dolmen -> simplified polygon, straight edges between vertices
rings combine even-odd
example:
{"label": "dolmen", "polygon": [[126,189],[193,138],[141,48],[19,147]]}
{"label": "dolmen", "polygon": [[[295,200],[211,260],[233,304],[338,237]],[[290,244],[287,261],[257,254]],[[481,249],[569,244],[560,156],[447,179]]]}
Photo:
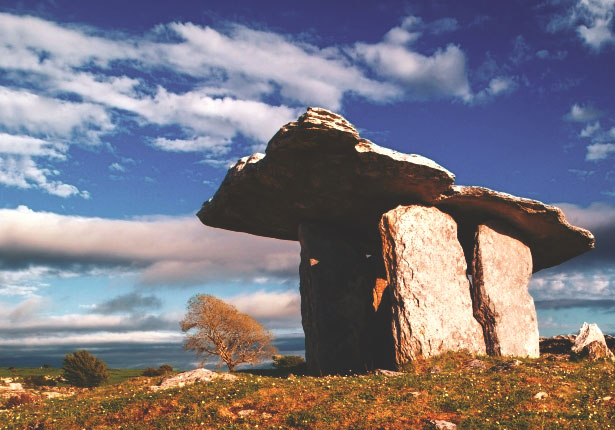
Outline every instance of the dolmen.
{"label": "dolmen", "polygon": [[367,371],[373,369],[399,369],[407,362],[449,351],[465,350],[478,354],[538,357],[539,339],[535,306],[527,288],[532,273],[561,263],[595,247],[591,232],[568,224],[560,208],[480,187],[454,185],[455,175],[428,158],[383,148],[361,137],[355,128],[341,116],[321,108],[310,108],[297,120],[282,127],[269,142],[265,154],[257,153],[239,160],[228,172],[218,191],[198,212],[199,219],[208,226],[279,239],[299,241],[301,246],[300,279],[301,309],[308,372],[316,375]]}

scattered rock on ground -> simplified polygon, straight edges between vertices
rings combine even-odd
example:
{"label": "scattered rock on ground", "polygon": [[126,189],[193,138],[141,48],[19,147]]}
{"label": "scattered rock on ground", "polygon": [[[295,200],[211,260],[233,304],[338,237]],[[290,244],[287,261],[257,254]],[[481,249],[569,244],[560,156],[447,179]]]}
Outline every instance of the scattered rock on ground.
{"label": "scattered rock on ground", "polygon": [[453,423],[447,421],[441,420],[429,420],[428,422],[427,420],[428,428],[439,430],[455,430],[457,429],[457,425]]}
{"label": "scattered rock on ground", "polygon": [[517,360],[518,359],[514,359],[496,365],[491,368],[492,371],[503,371],[510,370],[517,366],[521,365],[521,361]]}
{"label": "scattered rock on ground", "polygon": [[41,393],[49,399],[54,398],[59,398],[68,396],[70,394],[58,392],[56,391],[46,391],[46,392]]}
{"label": "scattered rock on ground", "polygon": [[476,369],[486,369],[487,365],[482,361],[478,359],[474,359],[467,363],[467,367],[469,368]]}
{"label": "scattered rock on ground", "polygon": [[382,369],[376,369],[375,371],[374,369],[374,374],[378,375],[389,376],[400,376],[404,375],[404,373],[390,370]]}
{"label": "scattered rock on ground", "polygon": [[548,393],[544,392],[539,392],[533,396],[535,397],[533,398],[540,400],[542,400],[548,397]]}
{"label": "scattered rock on ground", "polygon": [[237,412],[237,415],[241,418],[245,418],[252,415],[256,413],[256,411],[252,409],[248,409],[244,410],[241,410]]}
{"label": "scattered rock on ground", "polygon": [[587,345],[584,349],[586,352],[589,359],[593,361],[604,359],[608,360],[615,361],[615,355],[608,349],[606,345],[598,341],[593,341]]}
{"label": "scattered rock on ground", "polygon": [[597,324],[589,324],[584,322],[579,331],[579,332],[571,349],[573,353],[577,354],[586,355],[592,360],[607,359],[615,361],[615,356],[608,348],[603,334]]}
{"label": "scattered rock on ground", "polygon": [[222,373],[216,372],[206,369],[201,368],[166,377],[162,381],[159,385],[150,387],[154,391],[171,388],[180,387],[200,381],[205,382],[210,382],[216,379],[220,379],[232,381],[237,379],[237,376],[227,373]]}

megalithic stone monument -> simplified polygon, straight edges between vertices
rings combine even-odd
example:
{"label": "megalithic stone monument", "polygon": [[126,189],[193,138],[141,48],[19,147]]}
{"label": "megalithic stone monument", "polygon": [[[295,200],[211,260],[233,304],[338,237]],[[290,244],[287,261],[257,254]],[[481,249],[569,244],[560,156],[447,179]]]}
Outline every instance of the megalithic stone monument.
{"label": "megalithic stone monument", "polygon": [[302,323],[304,328],[308,371],[314,374],[360,372],[378,367],[394,369],[419,357],[429,357],[452,349],[495,355],[538,357],[538,328],[533,300],[528,291],[528,283],[532,273],[561,263],[595,247],[592,233],[569,224],[559,208],[479,187],[454,185],[454,175],[433,161],[418,155],[404,154],[378,146],[361,137],[346,119],[325,109],[311,108],[297,120],[282,127],[269,142],[265,153],[242,158],[228,172],[218,191],[200,210],[197,217],[208,226],[286,240],[301,241],[300,283]]}

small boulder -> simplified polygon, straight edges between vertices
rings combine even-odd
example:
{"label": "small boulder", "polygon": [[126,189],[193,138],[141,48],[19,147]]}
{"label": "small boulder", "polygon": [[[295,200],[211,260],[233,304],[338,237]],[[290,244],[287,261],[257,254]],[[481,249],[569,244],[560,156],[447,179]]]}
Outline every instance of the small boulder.
{"label": "small boulder", "polygon": [[607,359],[615,362],[615,357],[612,352],[608,349],[604,336],[597,324],[589,324],[584,322],[571,349],[573,353],[580,355],[585,355],[592,360]]}
{"label": "small boulder", "polygon": [[204,382],[209,382],[220,378],[224,380],[232,381],[237,379],[237,376],[227,373],[221,373],[202,368],[201,368],[181,373],[164,378],[159,385],[150,387],[152,391],[167,389],[178,387],[182,387],[199,381]]}
{"label": "small boulder", "polygon": [[403,376],[404,374],[403,372],[399,372],[385,369],[376,369],[375,371],[374,369],[374,374],[379,375],[390,377],[393,376]]}
{"label": "small boulder", "polygon": [[256,411],[252,409],[247,409],[245,410],[241,410],[237,412],[237,415],[241,418],[246,418],[256,413]]}
{"label": "small boulder", "polygon": [[606,345],[601,343],[598,341],[593,341],[584,348],[587,353],[588,358],[593,361],[604,359],[609,359],[607,360],[615,361],[615,357],[613,353],[608,349]]}
{"label": "small boulder", "polygon": [[535,394],[534,398],[538,400],[542,400],[548,397],[548,393],[544,392],[537,392],[539,393]]}
{"label": "small boulder", "polygon": [[496,365],[491,368],[492,371],[505,371],[510,370],[517,366],[521,365],[521,361],[520,361],[516,359],[512,359],[514,360],[507,361]]}
{"label": "small boulder", "polygon": [[447,421],[441,420],[429,420],[428,422],[427,420],[428,428],[432,429],[441,430],[455,430],[457,429],[457,425],[453,423]]}
{"label": "small boulder", "polygon": [[474,359],[467,363],[467,367],[473,369],[477,369],[482,370],[486,369],[487,365],[482,361],[478,359]]}

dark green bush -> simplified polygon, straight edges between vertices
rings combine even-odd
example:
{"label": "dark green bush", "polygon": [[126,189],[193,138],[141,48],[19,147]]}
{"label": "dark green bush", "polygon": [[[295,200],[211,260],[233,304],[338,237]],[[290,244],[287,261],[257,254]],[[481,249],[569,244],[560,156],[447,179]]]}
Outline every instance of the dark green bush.
{"label": "dark green bush", "polygon": [[172,366],[168,364],[164,364],[160,366],[159,365],[159,370],[163,371],[163,374],[167,374],[173,372],[174,370],[173,366]]}
{"label": "dark green bush", "polygon": [[142,376],[152,377],[153,376],[159,376],[161,375],[160,370],[152,367],[147,367],[149,368],[145,368],[142,373]]}
{"label": "dark green bush", "polygon": [[150,377],[155,376],[162,376],[172,372],[173,371],[173,367],[172,366],[167,364],[163,364],[157,369],[150,367],[147,368],[143,370],[142,375]]}
{"label": "dark green bush", "polygon": [[278,369],[299,368],[305,364],[305,360],[301,356],[293,355],[275,355],[271,358],[273,358],[273,366]]}
{"label": "dark green bush", "polygon": [[106,382],[109,376],[107,366],[104,362],[85,350],[80,350],[66,355],[63,362],[64,377],[69,384],[81,387],[96,387]]}

